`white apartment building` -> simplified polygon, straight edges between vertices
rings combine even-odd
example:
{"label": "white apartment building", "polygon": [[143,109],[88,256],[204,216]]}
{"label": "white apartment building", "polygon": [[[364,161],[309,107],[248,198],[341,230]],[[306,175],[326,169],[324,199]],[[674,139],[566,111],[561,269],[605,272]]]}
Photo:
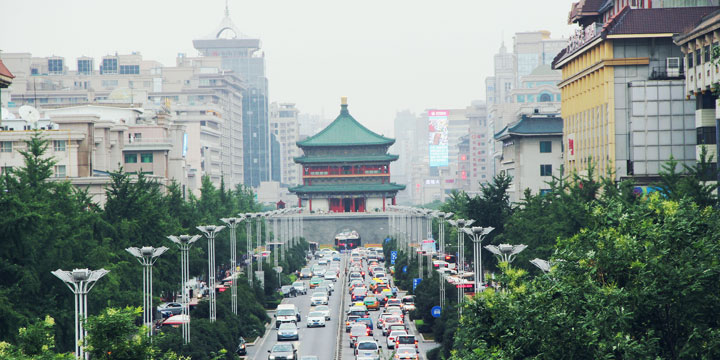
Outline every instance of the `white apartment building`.
{"label": "white apartment building", "polygon": [[279,145],[278,154],[277,159],[272,159],[273,167],[279,166],[280,179],[280,183],[286,185],[296,185],[300,184],[300,179],[301,165],[295,163],[293,159],[301,154],[296,144],[300,139],[298,116],[299,116],[299,111],[293,103],[282,103],[272,102],[269,108],[269,123],[271,136],[274,136]]}

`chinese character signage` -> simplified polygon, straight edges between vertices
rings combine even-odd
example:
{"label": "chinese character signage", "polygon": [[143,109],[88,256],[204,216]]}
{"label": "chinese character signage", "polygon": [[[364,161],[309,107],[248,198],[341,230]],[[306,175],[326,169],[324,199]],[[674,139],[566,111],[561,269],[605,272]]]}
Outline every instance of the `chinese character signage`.
{"label": "chinese character signage", "polygon": [[431,167],[444,166],[448,166],[448,128],[447,130],[449,110],[428,110],[429,128],[429,164]]}

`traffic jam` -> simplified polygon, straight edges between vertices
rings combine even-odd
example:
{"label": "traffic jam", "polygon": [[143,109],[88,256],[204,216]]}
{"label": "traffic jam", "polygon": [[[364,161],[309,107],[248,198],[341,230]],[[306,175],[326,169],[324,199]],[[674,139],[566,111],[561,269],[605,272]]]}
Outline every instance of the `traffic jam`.
{"label": "traffic jam", "polygon": [[342,254],[332,249],[322,249],[315,252],[307,266],[299,271],[296,281],[289,285],[283,286],[281,290],[286,299],[279,305],[273,316],[272,329],[249,356],[254,359],[283,360],[287,359],[298,360],[348,359],[363,360],[421,359],[418,339],[410,325],[409,312],[415,309],[413,296],[401,293],[393,284],[392,278],[385,267],[382,247],[357,248]]}

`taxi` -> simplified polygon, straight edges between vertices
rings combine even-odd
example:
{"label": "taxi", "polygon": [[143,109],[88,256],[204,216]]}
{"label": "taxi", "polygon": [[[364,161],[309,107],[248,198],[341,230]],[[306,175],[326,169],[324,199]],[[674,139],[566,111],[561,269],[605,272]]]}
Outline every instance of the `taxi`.
{"label": "taxi", "polygon": [[376,297],[372,296],[369,296],[364,298],[363,302],[367,309],[370,310],[379,310],[380,308],[380,303]]}
{"label": "taxi", "polygon": [[309,287],[312,289],[319,286],[322,282],[325,279],[315,276],[317,277],[313,277],[310,281],[310,283]]}

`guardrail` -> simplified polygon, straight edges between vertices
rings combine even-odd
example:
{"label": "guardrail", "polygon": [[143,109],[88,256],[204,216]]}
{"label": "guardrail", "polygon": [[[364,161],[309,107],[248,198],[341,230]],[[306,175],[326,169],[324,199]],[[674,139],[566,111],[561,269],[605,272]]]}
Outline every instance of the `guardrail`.
{"label": "guardrail", "polygon": [[[342,288],[340,294],[341,297],[340,306],[337,319],[338,323],[338,329],[336,341],[336,351],[334,359],[337,360],[342,360],[342,340],[344,328],[343,323],[343,312],[345,307],[346,291],[347,283],[345,277],[345,271],[340,271],[340,275],[339,280],[343,283]],[[347,265],[347,258],[343,255],[341,269],[344,269]]]}

